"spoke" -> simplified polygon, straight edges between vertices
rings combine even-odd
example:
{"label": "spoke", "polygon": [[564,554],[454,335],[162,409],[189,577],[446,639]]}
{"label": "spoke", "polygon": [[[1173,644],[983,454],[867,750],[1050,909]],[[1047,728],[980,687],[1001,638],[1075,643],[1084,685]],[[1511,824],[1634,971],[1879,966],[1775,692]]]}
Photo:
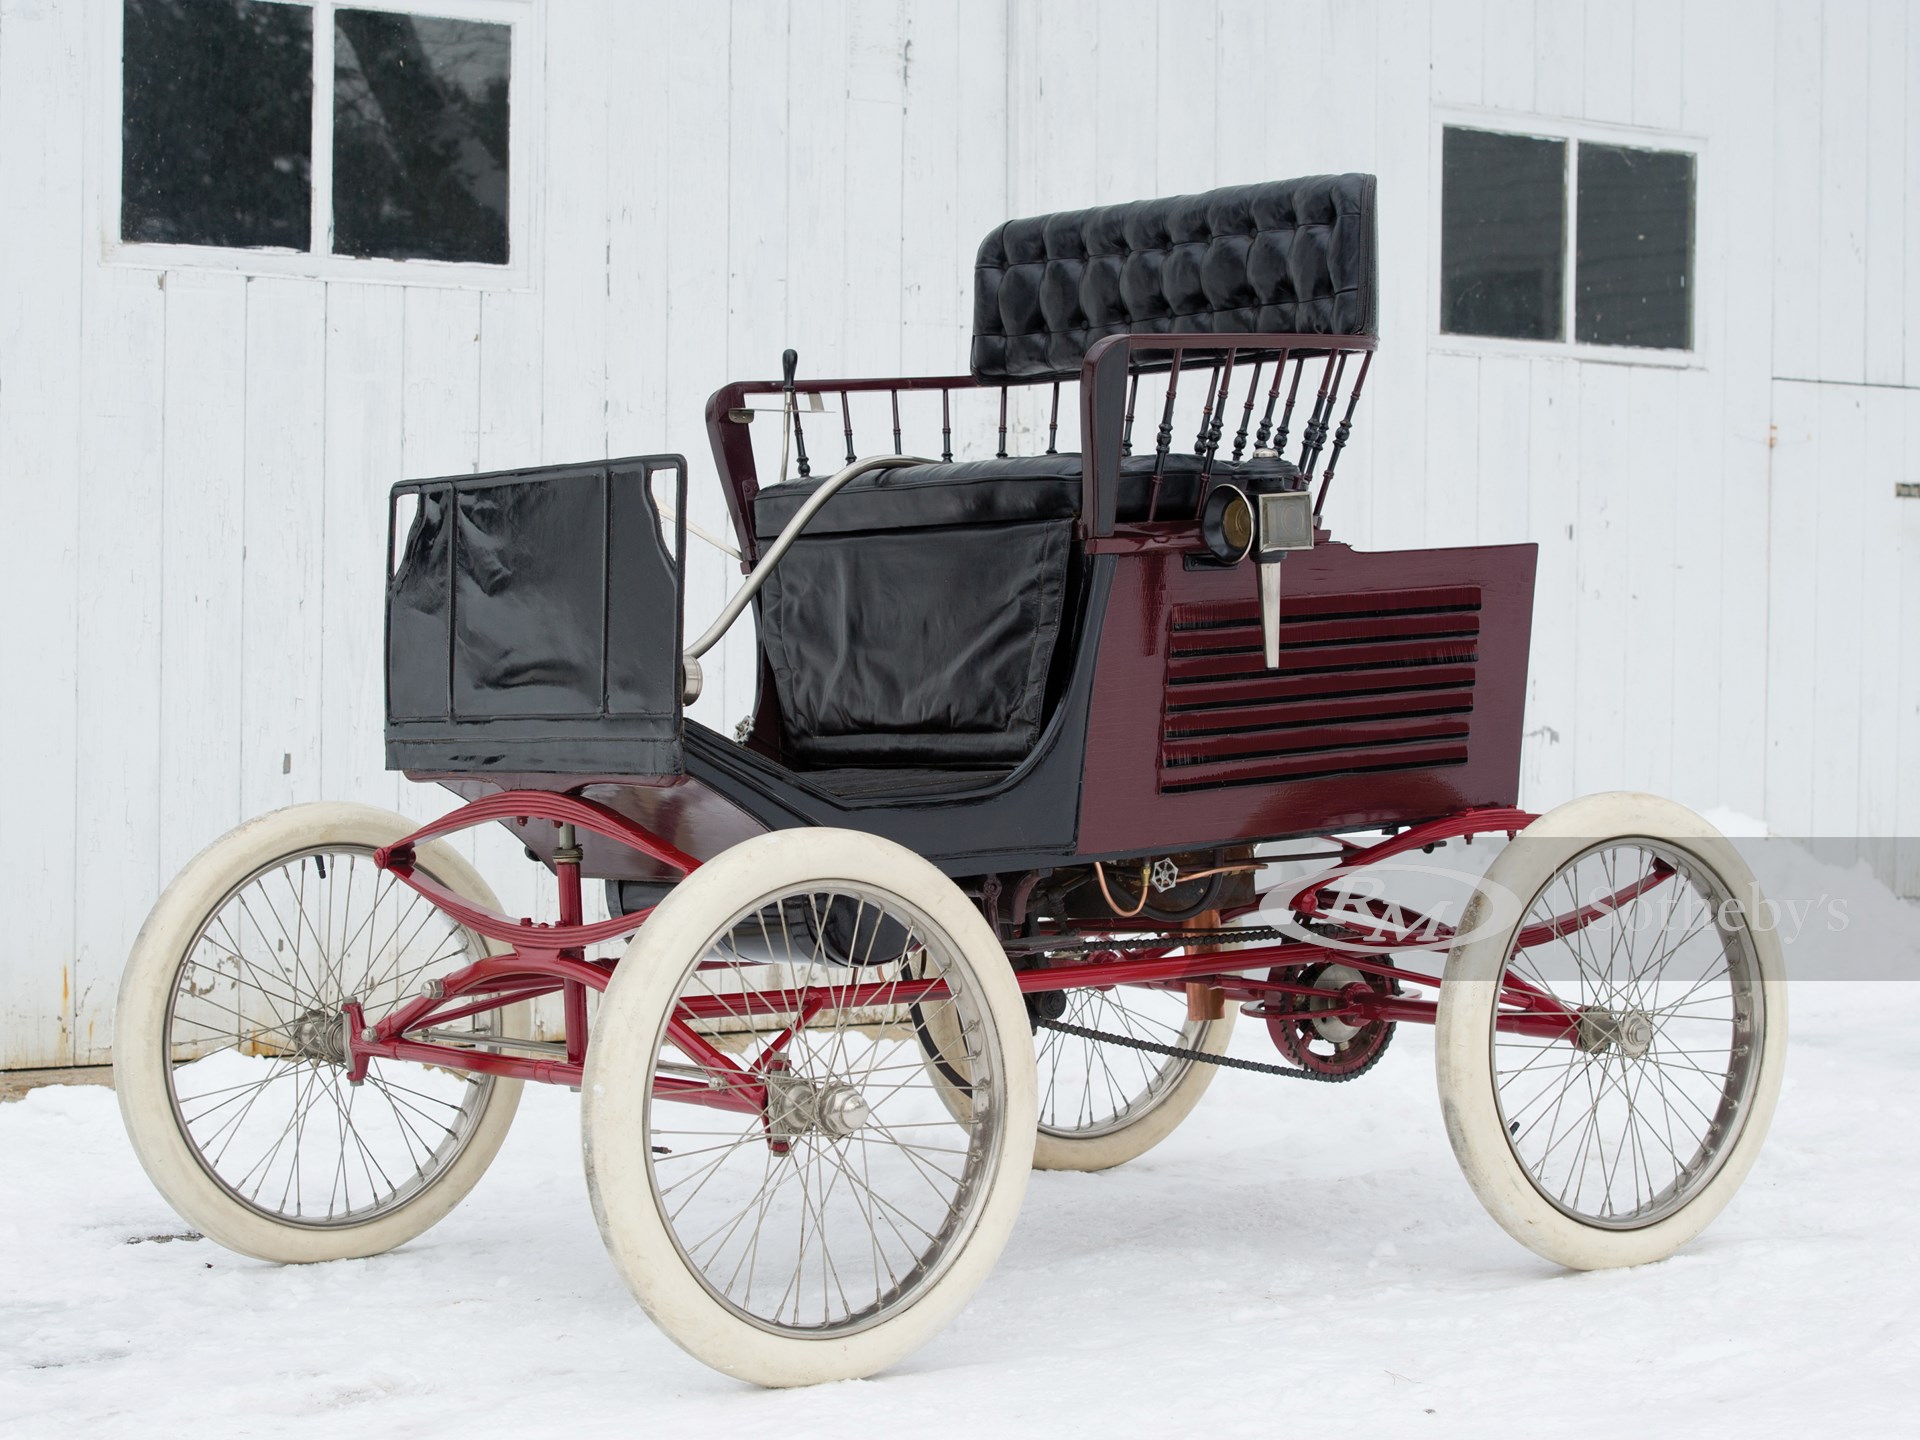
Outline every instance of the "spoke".
{"label": "spoke", "polygon": [[753,1137],[743,1134],[738,1142],[731,1146],[709,1147],[722,1151],[717,1157],[696,1171],[664,1186],[659,1186],[657,1192],[663,1201],[676,1189],[691,1183],[694,1188],[686,1194],[669,1214],[669,1221],[675,1221],[702,1191],[707,1183],[726,1161],[741,1150]]}
{"label": "spoke", "polygon": [[[773,1193],[778,1189],[774,1167],[777,1159],[769,1149],[766,1156],[765,1167],[759,1192],[759,1205],[752,1233],[752,1239],[730,1277],[724,1292],[729,1297],[743,1265],[747,1268],[747,1289],[743,1303],[750,1307],[753,1280],[757,1267],[758,1243],[767,1208]],[[727,1240],[723,1238],[719,1248],[723,1251]],[[744,1208],[739,1215],[742,1220],[747,1212]],[[783,1168],[779,1177],[784,1180],[785,1172]],[[735,1228],[741,1222],[737,1218]]]}
{"label": "spoke", "polygon": [[[247,1101],[238,1114],[229,1117],[203,1141],[195,1141],[197,1147],[203,1154],[217,1143],[220,1147],[218,1152],[213,1158],[215,1164],[224,1157],[226,1151],[240,1132],[255,1105],[267,1092],[267,1087],[261,1086]],[[305,1089],[304,1078],[297,1088],[294,1102],[296,1108]]]}
{"label": "spoke", "polygon": [[[198,943],[204,943],[217,953],[230,956],[238,966],[243,966],[256,977],[253,987],[270,1001],[278,1000],[296,1012],[305,1008],[297,994],[274,990],[259,982],[263,973],[237,947],[222,915],[216,915],[210,924],[218,926],[227,936],[229,943],[225,946],[214,939],[210,929],[199,937]],[[216,978],[224,978],[216,966],[207,966],[196,960],[189,959],[182,969],[181,978],[185,980],[188,970],[206,970]],[[276,1019],[285,1021],[285,1015],[274,1006]],[[234,977],[237,989],[241,981],[237,973]]]}
{"label": "spoke", "polygon": [[[261,900],[273,917],[285,945],[290,947],[294,965],[302,980],[310,986],[316,1003],[321,1002],[324,993],[307,972],[301,953],[298,939],[287,931],[283,920],[261,887]],[[252,923],[256,933],[271,949],[272,941],[247,902],[246,890],[242,890],[234,898],[241,912]],[[221,929],[226,932],[236,951],[240,949],[240,943],[221,918]]]}
{"label": "spoke", "polygon": [[[263,1184],[266,1177],[265,1172],[284,1146],[287,1137],[302,1128],[306,1115],[326,1092],[322,1078],[317,1068],[311,1071],[300,1093],[296,1096],[286,1124],[275,1142],[233,1186],[237,1192],[257,1173],[261,1173]],[[253,1193],[257,1196],[259,1186],[256,1182]],[[227,1145],[231,1144],[234,1137],[229,1137]],[[223,1144],[222,1157],[226,1148]]]}
{"label": "spoke", "polygon": [[[271,1072],[263,1078],[188,1097],[179,1097],[182,1120],[189,1129],[221,1110],[244,1101],[248,1094],[256,1094],[285,1076],[296,1062],[289,1059],[275,1059]],[[207,1100],[221,1093],[228,1097],[192,1115],[185,1114],[187,1103]]]}

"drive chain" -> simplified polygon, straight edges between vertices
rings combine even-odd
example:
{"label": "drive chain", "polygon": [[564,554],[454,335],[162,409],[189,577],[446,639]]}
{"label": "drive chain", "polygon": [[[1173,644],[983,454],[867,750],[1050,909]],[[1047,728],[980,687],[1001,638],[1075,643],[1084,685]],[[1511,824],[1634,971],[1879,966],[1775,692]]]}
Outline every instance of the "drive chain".
{"label": "drive chain", "polygon": [[1039,1027],[1093,1041],[1217,1066],[1322,1083],[1344,1083],[1365,1072],[1339,1073],[1323,1073],[1292,1066],[1266,1064],[1231,1056],[1154,1042],[1042,1018],[1034,1022]]}
{"label": "drive chain", "polygon": [[[1357,1077],[1357,1073],[1323,1073],[1294,1066],[1275,1065],[1096,1030],[1062,1021],[1036,1018],[1036,1026],[1088,1040],[1204,1064],[1321,1083],[1342,1083]],[[1101,951],[1283,942],[1293,937],[1270,925],[1202,930],[1182,930],[1164,934],[1115,937],[1056,945],[1012,957],[1071,955]]]}

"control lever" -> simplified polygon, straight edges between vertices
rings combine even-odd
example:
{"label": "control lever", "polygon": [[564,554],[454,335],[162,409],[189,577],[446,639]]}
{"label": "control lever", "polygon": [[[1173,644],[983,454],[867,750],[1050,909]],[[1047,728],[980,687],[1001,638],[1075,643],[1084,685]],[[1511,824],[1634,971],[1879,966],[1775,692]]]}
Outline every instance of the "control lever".
{"label": "control lever", "polygon": [[1311,492],[1301,490],[1262,494],[1256,497],[1258,528],[1253,551],[1259,575],[1264,664],[1271,670],[1279,667],[1279,631],[1281,616],[1281,563],[1290,552],[1311,549],[1316,541]]}
{"label": "control lever", "polygon": [[798,473],[802,479],[810,478],[811,470],[805,447],[799,416],[798,398],[795,386],[798,358],[796,349],[788,348],[782,354],[782,390],[783,400],[782,443],[779,479],[783,482],[788,478],[788,447],[790,438],[797,453]]}

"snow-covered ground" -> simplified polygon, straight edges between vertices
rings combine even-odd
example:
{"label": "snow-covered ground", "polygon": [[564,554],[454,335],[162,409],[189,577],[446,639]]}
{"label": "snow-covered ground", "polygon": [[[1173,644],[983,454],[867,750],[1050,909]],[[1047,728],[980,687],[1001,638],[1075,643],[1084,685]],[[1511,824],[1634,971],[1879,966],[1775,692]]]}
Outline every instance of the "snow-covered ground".
{"label": "snow-covered ground", "polygon": [[[579,1167],[574,1095],[531,1085],[494,1171],[451,1218],[403,1250],[370,1261],[277,1269],[190,1239],[142,1176],[105,1088],[46,1088],[0,1110],[0,1436],[31,1437],[651,1434],[922,1435],[1787,1436],[1908,1434],[1920,1369],[1920,981],[1796,982],[1789,1069],[1770,1144],[1742,1193],[1705,1236],[1669,1261],[1634,1272],[1567,1274],[1521,1250],[1483,1214],[1453,1164],[1433,1096],[1430,1033],[1405,1025],[1378,1070],[1349,1086],[1313,1086],[1224,1071],[1191,1121],[1143,1160],[1104,1175],[1038,1174],[1000,1268],[955,1325],[891,1374],[804,1392],[759,1392],[704,1369],[650,1327],[600,1250]],[[1920,914],[1863,877],[1804,863],[1768,888],[1840,886],[1858,900],[1846,935],[1803,941],[1881,955],[1885,973],[1913,973]],[[1259,1026],[1242,1021],[1236,1052],[1271,1057]]]}

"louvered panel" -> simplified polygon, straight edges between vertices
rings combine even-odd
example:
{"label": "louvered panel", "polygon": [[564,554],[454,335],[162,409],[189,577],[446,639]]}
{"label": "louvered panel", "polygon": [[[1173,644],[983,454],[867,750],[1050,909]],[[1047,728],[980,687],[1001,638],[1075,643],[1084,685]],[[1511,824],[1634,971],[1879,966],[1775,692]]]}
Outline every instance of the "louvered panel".
{"label": "louvered panel", "polygon": [[1353,697],[1382,693],[1419,694],[1473,686],[1475,666],[1470,663],[1432,666],[1411,677],[1403,670],[1388,669],[1362,673],[1335,673],[1291,674],[1261,670],[1257,676],[1225,677],[1187,684],[1168,696],[1168,714],[1182,714],[1224,705],[1261,705],[1271,701]]}
{"label": "louvered panel", "polygon": [[[1350,673],[1390,667],[1407,668],[1470,661],[1474,655],[1476,635],[1410,639],[1387,637],[1375,640],[1354,639],[1341,645],[1281,646],[1281,669],[1294,674]],[[1246,678],[1264,669],[1258,648],[1229,654],[1172,655],[1168,663],[1168,684],[1173,687],[1207,678]]]}
{"label": "louvered panel", "polygon": [[[1477,616],[1471,612],[1449,611],[1382,616],[1373,622],[1378,637],[1432,638],[1460,634],[1478,634]],[[1223,624],[1175,632],[1174,653],[1182,654],[1257,653],[1261,646],[1261,633],[1257,618],[1252,624]],[[1296,626],[1284,626],[1283,644],[1293,648],[1350,642],[1354,633],[1354,617],[1336,617],[1316,620],[1303,620]]]}
{"label": "louvered panel", "polygon": [[1317,754],[1376,749],[1381,743],[1402,744],[1441,739],[1464,739],[1469,731],[1466,716],[1396,717],[1308,727],[1266,728],[1167,740],[1162,750],[1166,766],[1180,766],[1224,759]]}
{"label": "louvered panel", "polygon": [[1468,755],[1465,743],[1436,742],[1406,749],[1390,756],[1375,752],[1264,758],[1256,760],[1223,762],[1209,765],[1163,768],[1161,789],[1171,794],[1236,786],[1324,779],[1353,774],[1393,772],[1464,763]]}
{"label": "louvered panel", "polygon": [[1467,760],[1478,658],[1480,595],[1477,587],[1453,586],[1351,595],[1301,595],[1283,601],[1279,668],[1270,671],[1263,663],[1256,601],[1178,605],[1169,616],[1167,679],[1160,756],[1160,789],[1175,792],[1455,765]]}
{"label": "louvered panel", "polygon": [[[1301,594],[1290,598],[1284,625],[1325,618],[1373,619],[1385,614],[1408,614],[1450,610],[1478,612],[1481,602],[1479,587],[1465,585],[1410,588],[1394,592]],[[1223,625],[1252,625],[1257,628],[1259,620],[1256,602],[1235,600],[1191,603],[1179,606],[1171,625],[1176,634]]]}
{"label": "louvered panel", "polygon": [[1472,708],[1472,688],[1451,687],[1429,692],[1409,692],[1397,689],[1375,694],[1343,694],[1330,697],[1306,697],[1288,701],[1284,720],[1275,720],[1272,703],[1216,706],[1199,709],[1169,709],[1165,730],[1169,739],[1235,731],[1308,726],[1370,718],[1462,714]]}

